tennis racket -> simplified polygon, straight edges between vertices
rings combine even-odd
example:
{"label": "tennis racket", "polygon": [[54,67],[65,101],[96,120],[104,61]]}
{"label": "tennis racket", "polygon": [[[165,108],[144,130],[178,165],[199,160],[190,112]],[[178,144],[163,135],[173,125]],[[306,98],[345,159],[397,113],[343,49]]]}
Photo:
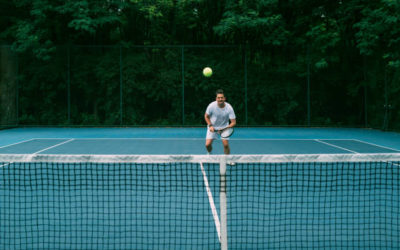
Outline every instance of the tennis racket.
{"label": "tennis racket", "polygon": [[233,134],[234,130],[232,127],[229,127],[216,131],[220,134],[221,138],[228,138]]}

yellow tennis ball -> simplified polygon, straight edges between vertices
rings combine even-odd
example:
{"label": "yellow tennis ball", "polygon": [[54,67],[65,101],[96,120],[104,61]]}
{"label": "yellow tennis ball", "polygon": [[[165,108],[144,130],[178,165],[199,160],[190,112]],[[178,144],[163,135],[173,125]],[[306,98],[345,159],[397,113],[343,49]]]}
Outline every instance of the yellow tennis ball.
{"label": "yellow tennis ball", "polygon": [[211,77],[212,73],[213,73],[211,68],[209,67],[205,67],[203,70],[203,75],[206,77]]}

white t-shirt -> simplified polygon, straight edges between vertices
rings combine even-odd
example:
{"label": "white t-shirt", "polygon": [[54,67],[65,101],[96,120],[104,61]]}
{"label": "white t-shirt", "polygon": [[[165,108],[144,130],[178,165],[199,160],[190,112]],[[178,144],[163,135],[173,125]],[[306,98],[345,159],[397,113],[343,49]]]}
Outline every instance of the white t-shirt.
{"label": "white t-shirt", "polygon": [[218,105],[217,101],[215,101],[211,103],[207,106],[206,113],[210,116],[210,120],[213,127],[217,130],[222,129],[228,126],[229,124],[229,120],[232,119],[236,119],[236,117],[234,111],[232,107],[229,103],[225,102],[225,107],[221,109]]}

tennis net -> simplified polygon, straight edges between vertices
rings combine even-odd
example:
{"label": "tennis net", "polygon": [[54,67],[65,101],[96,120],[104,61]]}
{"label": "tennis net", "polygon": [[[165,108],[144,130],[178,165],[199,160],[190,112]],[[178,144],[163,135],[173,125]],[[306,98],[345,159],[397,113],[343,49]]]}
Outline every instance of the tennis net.
{"label": "tennis net", "polygon": [[400,154],[337,155],[252,155],[174,156],[152,155],[143,156],[127,155],[0,155],[0,249],[209,249],[224,249],[353,248],[400,249]]}

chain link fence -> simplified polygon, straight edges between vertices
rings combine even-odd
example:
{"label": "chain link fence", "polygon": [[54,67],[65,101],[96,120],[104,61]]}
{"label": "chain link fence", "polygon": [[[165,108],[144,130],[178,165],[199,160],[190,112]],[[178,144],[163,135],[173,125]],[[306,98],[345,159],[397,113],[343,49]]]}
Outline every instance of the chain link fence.
{"label": "chain link fence", "polygon": [[[368,71],[368,66],[351,69],[343,69],[340,62],[317,69],[307,55],[308,50],[298,51],[285,50],[277,51],[271,48],[256,48],[244,46],[132,46],[128,48],[117,46],[74,46],[58,46],[51,59],[46,61],[40,60],[28,53],[16,55],[10,46],[1,46],[0,123],[1,127],[18,125],[53,126],[191,126],[204,125],[204,113],[208,104],[215,99],[215,90],[220,88],[224,89],[228,102],[234,107],[239,125],[244,126],[324,126],[369,127],[388,129],[398,129],[395,96],[399,90],[396,73],[385,70],[384,66],[368,65],[382,68],[382,74],[371,76]],[[213,68],[213,77],[207,78],[202,75],[202,69],[207,66]]]}

